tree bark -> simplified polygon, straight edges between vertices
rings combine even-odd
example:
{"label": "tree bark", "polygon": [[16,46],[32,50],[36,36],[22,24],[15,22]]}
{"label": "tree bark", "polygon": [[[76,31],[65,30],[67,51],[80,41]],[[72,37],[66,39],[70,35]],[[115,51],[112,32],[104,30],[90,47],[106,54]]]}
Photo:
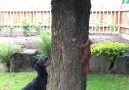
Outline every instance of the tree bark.
{"label": "tree bark", "polygon": [[86,87],[85,83],[86,81],[86,75],[83,75],[82,72],[82,64],[80,63],[80,59],[82,55],[82,50],[78,48],[77,49],[77,45],[80,45],[86,42],[88,38],[89,28],[89,21],[90,11],[91,5],[90,0],[52,0],[52,59],[50,67],[47,90],[87,90],[85,89]]}

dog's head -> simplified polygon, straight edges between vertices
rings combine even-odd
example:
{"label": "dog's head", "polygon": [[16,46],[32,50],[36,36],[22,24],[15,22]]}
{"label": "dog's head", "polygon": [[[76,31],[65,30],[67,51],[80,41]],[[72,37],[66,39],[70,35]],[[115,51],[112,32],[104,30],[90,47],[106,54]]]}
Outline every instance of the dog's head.
{"label": "dog's head", "polygon": [[44,58],[38,59],[35,64],[35,69],[36,71],[40,71],[44,69],[49,65],[50,65],[50,61],[48,57],[46,57]]}

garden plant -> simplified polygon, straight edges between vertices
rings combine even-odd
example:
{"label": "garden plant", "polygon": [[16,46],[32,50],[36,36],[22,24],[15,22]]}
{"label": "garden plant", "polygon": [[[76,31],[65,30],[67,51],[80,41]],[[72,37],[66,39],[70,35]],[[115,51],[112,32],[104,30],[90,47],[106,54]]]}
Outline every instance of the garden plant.
{"label": "garden plant", "polygon": [[47,57],[51,58],[51,35],[49,35],[45,33],[41,32],[39,36],[41,41],[39,42],[37,47],[38,49],[38,53],[37,57],[42,58],[40,57],[49,56]]}
{"label": "garden plant", "polygon": [[10,68],[9,70],[10,66],[10,58],[12,54],[13,56],[13,54],[18,52],[22,49],[21,48],[19,45],[15,45],[12,43],[0,43],[0,61],[6,64],[7,66],[8,72],[10,72]]}
{"label": "garden plant", "polygon": [[92,54],[95,54],[96,56],[105,55],[109,57],[111,61],[114,61],[117,56],[123,54],[127,48],[128,50],[129,48],[129,44],[116,42],[106,41],[98,43],[95,44],[92,44],[91,48]]}
{"label": "garden plant", "polygon": [[23,20],[21,26],[21,27],[23,30],[23,32],[24,36],[28,36],[28,34],[30,29],[29,22],[28,24],[27,20]]}

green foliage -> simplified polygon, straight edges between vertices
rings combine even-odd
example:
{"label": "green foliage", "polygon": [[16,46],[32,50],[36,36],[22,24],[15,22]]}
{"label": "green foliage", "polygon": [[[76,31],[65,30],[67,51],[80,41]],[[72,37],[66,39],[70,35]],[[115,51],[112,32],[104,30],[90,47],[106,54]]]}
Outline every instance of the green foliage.
{"label": "green foliage", "polygon": [[113,32],[118,29],[119,25],[116,25],[112,23],[108,25],[109,30],[112,32]]}
{"label": "green foliage", "polygon": [[8,31],[12,33],[14,29],[14,26],[7,26],[8,30]]}
{"label": "green foliage", "polygon": [[1,23],[0,26],[0,32],[4,27]]}
{"label": "green foliage", "polygon": [[11,37],[14,30],[14,26],[10,26],[12,25],[8,26],[7,25],[7,30],[11,33]]}
{"label": "green foliage", "polygon": [[8,68],[8,72],[9,70],[9,64],[10,66],[9,60],[12,54],[13,54],[20,51],[21,49],[21,47],[20,46],[9,43],[0,43],[0,58],[1,62],[7,63],[6,64]]}
{"label": "green foliage", "polygon": [[35,29],[37,33],[40,34],[42,27],[40,23],[38,24],[33,25],[34,31]]}
{"label": "green foliage", "polygon": [[129,48],[129,44],[123,43],[114,42],[108,41],[104,41],[106,42],[102,42],[95,44],[93,44],[92,43],[91,48],[92,53],[98,55],[96,56],[105,55],[111,58],[109,59],[112,61],[114,61],[116,57],[117,56],[120,54],[124,53],[127,48]]}
{"label": "green foliage", "polygon": [[111,32],[115,31],[116,29],[115,25],[111,24],[110,26],[109,24],[109,30],[110,28]]}
{"label": "green foliage", "polygon": [[122,4],[128,4],[129,2],[129,0],[122,0]]}
{"label": "green foliage", "polygon": [[24,36],[28,36],[29,30],[29,22],[28,24],[27,20],[23,20],[21,26],[22,27]]}
{"label": "green foliage", "polygon": [[94,21],[92,21],[92,24],[95,29],[99,29],[102,25],[102,21],[98,20]]}
{"label": "green foliage", "polygon": [[40,37],[41,41],[38,45],[38,53],[39,51],[38,57],[41,58],[39,57],[49,56],[47,57],[51,58],[51,35],[48,35],[44,33],[41,33],[39,37]]}

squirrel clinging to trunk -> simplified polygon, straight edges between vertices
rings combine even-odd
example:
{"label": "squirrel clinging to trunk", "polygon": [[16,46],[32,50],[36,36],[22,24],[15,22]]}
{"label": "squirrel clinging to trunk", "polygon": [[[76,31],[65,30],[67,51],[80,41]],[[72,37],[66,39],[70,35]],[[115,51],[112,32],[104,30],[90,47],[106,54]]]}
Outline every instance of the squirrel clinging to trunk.
{"label": "squirrel clinging to trunk", "polygon": [[91,51],[90,47],[92,43],[92,42],[89,38],[86,43],[82,45],[79,45],[78,47],[83,49],[84,51],[84,52],[81,58],[82,67],[82,71],[85,75],[86,74],[89,72],[89,68],[88,65],[91,55]]}

